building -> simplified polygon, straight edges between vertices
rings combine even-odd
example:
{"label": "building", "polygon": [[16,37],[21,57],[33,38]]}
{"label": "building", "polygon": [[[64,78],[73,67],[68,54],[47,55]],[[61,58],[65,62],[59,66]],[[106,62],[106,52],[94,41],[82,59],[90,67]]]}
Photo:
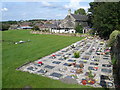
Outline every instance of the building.
{"label": "building", "polygon": [[15,25],[17,24],[13,25],[10,25],[9,30],[11,30],[18,29],[19,25]]}
{"label": "building", "polygon": [[83,27],[87,27],[88,26],[87,21],[88,19],[86,15],[76,14],[72,14],[70,9],[68,12],[68,14],[65,18],[60,25],[61,28],[75,28],[76,25],[82,25]]}
{"label": "building", "polygon": [[33,27],[26,25],[21,25],[21,26],[17,28],[19,29],[32,29]]}
{"label": "building", "polygon": [[72,14],[70,9],[68,12],[68,14],[62,22],[60,23],[58,28],[52,28],[51,31],[52,32],[66,33],[74,33],[77,31],[74,29],[76,26],[77,25],[81,25],[83,28],[83,33],[86,33],[88,30],[88,26],[87,22],[88,18],[86,15],[76,14]]}

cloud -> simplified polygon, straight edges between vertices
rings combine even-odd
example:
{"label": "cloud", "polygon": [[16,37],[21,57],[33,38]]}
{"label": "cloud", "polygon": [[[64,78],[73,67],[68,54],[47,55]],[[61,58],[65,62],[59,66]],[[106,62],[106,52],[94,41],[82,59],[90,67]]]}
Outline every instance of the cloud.
{"label": "cloud", "polygon": [[[1,0],[3,2],[41,2],[44,0]],[[49,2],[68,2],[72,0],[46,0],[45,0],[44,1]],[[94,0],[73,0],[73,1],[77,2],[75,1],[88,2],[94,2]],[[114,0],[114,1],[118,1],[116,0]],[[113,1],[111,0],[109,0],[111,1]]]}
{"label": "cloud", "polygon": [[84,8],[86,10],[91,7],[89,6],[81,6],[78,8]]}
{"label": "cloud", "polygon": [[60,17],[65,15],[63,14],[57,14],[56,16]]}
{"label": "cloud", "polygon": [[45,1],[41,1],[42,5],[47,6],[51,6],[51,4],[49,2]]}
{"label": "cloud", "polygon": [[[64,5],[64,8],[72,9],[76,9],[83,8],[86,10],[90,7],[88,6],[84,6],[81,4],[80,3],[88,0],[70,0],[69,4]],[[91,0],[91,1],[92,1],[93,0]]]}
{"label": "cloud", "polygon": [[70,3],[64,6],[66,8],[77,9],[81,6],[79,4],[80,0],[70,0]]}
{"label": "cloud", "polygon": [[1,8],[0,11],[8,11],[8,9],[6,8]]}
{"label": "cloud", "polygon": [[[43,1],[43,0],[0,0],[3,2],[43,2]],[[48,2],[61,2],[62,1],[63,3],[63,0],[44,0],[45,1]]]}

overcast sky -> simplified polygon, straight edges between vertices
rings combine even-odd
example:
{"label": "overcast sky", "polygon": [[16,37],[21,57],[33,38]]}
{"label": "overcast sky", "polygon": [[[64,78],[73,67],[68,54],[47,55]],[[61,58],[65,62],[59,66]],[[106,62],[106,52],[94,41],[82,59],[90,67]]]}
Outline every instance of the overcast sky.
{"label": "overcast sky", "polygon": [[2,21],[13,20],[21,20],[38,19],[62,19],[67,15],[68,11],[68,9],[71,9],[73,13],[74,11],[75,10],[79,8],[84,8],[87,12],[87,10],[89,7],[89,3],[94,1],[92,0],[43,0],[45,1],[41,0],[6,0],[2,1],[2,7],[0,8],[0,12],[2,12]]}

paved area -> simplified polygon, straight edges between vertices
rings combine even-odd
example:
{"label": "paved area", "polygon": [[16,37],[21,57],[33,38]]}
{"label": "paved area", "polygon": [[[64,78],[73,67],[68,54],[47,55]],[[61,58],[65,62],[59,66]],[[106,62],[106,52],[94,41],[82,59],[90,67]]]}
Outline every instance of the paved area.
{"label": "paved area", "polygon": [[[77,42],[61,50],[44,57],[36,61],[25,64],[18,68],[17,70],[19,70],[23,71],[40,75],[54,79],[60,80],[63,82],[73,83],[77,83],[81,85],[87,85],[95,87],[106,87],[113,88],[114,86],[113,80],[114,82],[114,80],[112,76],[112,68],[110,54],[109,55],[109,48],[106,47],[106,42],[98,39],[94,39],[93,37],[90,37],[83,40]],[[75,58],[74,56],[74,52],[78,51],[80,52],[80,56],[79,58]],[[91,79],[90,76],[90,71],[93,77]],[[105,50],[108,51],[108,53],[106,52],[105,54]]]}

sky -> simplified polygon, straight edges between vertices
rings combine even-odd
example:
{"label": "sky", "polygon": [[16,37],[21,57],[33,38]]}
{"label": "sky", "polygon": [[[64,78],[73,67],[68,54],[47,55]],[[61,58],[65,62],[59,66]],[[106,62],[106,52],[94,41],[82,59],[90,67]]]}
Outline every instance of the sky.
{"label": "sky", "polygon": [[64,19],[67,14],[68,14],[68,10],[71,9],[72,13],[76,10],[80,8],[84,8],[87,12],[87,10],[89,7],[89,3],[94,1],[92,0],[5,0],[1,2],[2,6],[1,8],[0,6],[0,12],[2,12],[2,16],[1,20],[3,21],[14,20],[12,21],[17,20],[17,21],[21,20],[25,20],[38,19]]}

